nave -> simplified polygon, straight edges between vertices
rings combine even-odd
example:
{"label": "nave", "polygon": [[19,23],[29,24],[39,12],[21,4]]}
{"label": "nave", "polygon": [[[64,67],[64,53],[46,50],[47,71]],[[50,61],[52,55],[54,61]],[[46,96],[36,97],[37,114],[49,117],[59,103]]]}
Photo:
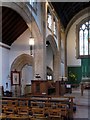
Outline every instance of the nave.
{"label": "nave", "polygon": [[[2,2],[0,9],[1,27],[2,34],[0,45],[0,61],[1,65],[0,70],[0,116],[1,120],[23,120],[21,119],[28,120],[52,120],[50,119],[56,120],[85,119],[89,118],[89,91],[85,89],[81,91],[80,85],[86,87],[90,87],[90,13],[90,3],[86,2],[86,1],[81,3],[77,2],[72,2],[68,3],[62,2],[58,2],[53,3],[46,0],[43,2],[37,2],[37,0],[31,0],[28,2],[4,2],[1,0]],[[57,3],[56,7],[52,5]],[[78,88],[72,88],[72,86],[76,87]],[[54,8],[61,8],[57,9]]]}

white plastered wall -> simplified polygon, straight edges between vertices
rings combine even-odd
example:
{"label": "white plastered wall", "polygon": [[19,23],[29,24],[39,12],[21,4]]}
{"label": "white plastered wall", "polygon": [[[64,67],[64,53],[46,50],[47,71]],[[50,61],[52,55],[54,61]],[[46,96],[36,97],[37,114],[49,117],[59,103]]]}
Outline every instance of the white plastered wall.
{"label": "white plastered wall", "polygon": [[76,45],[76,25],[80,22],[85,18],[88,17],[88,13],[82,16],[73,23],[68,32],[67,37],[67,65],[70,66],[81,66],[81,60],[76,58],[76,48],[77,50]]}

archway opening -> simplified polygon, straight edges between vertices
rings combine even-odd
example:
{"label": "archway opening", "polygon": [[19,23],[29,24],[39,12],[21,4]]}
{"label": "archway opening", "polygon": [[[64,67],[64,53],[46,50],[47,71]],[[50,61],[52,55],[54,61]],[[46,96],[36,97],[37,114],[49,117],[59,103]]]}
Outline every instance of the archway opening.
{"label": "archway opening", "polygon": [[[11,71],[19,71],[20,73],[20,85],[15,85],[17,86],[13,85],[12,84],[12,88],[13,96],[19,96],[30,93],[31,80],[33,79],[34,72],[33,68],[34,69],[33,61],[34,61],[33,57],[27,54],[23,54],[21,55],[16,58],[12,64],[11,69]],[[17,88],[15,88],[16,86]],[[16,91],[14,90],[16,89]]]}
{"label": "archway opening", "polygon": [[33,80],[33,69],[32,65],[26,65],[22,68],[21,75],[22,73],[21,84],[22,82],[21,87],[21,95],[23,95],[31,93],[30,89],[31,91],[31,80]]}

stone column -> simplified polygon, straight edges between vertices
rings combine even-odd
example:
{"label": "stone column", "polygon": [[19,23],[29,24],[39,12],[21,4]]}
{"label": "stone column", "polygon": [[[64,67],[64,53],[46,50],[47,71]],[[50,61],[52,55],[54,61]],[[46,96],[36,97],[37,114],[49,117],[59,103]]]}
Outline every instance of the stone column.
{"label": "stone column", "polygon": [[41,14],[40,12],[41,16],[41,28],[39,31],[38,26],[33,26],[34,30],[33,29],[33,34],[36,38],[35,39],[35,51],[34,54],[35,52],[34,57],[34,79],[36,79],[35,76],[37,74],[39,74],[42,80],[46,80],[46,26],[45,19],[46,21],[45,10],[45,3],[42,3],[41,6]]}
{"label": "stone column", "polygon": [[[35,76],[37,74],[39,74],[42,80],[46,80],[46,46],[45,35],[42,35],[36,26],[32,27],[34,28],[33,34],[35,38],[34,54],[34,79],[36,79]],[[43,28],[45,26],[44,24]],[[45,30],[44,28],[43,32]]]}
{"label": "stone column", "polygon": [[34,56],[35,54],[34,59],[34,79],[36,79],[35,76],[37,74],[39,74],[42,80],[46,80],[46,58],[45,49],[45,45],[42,38],[40,38],[40,39],[36,41],[35,46],[35,52]]}
{"label": "stone column", "polygon": [[61,24],[59,19],[58,24],[58,29],[57,27],[58,31],[57,37],[58,41],[58,47],[54,54],[54,80],[57,81],[58,81],[61,74]]}
{"label": "stone column", "polygon": [[57,52],[54,56],[54,80],[57,81],[59,80],[60,72],[60,54],[57,50]]}

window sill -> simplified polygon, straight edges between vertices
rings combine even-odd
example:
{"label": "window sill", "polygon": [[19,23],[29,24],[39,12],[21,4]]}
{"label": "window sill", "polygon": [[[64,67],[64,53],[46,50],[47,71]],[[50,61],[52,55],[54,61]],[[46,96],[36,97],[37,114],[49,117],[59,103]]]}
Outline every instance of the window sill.
{"label": "window sill", "polygon": [[76,58],[79,59],[86,58],[90,58],[90,55],[80,55]]}

